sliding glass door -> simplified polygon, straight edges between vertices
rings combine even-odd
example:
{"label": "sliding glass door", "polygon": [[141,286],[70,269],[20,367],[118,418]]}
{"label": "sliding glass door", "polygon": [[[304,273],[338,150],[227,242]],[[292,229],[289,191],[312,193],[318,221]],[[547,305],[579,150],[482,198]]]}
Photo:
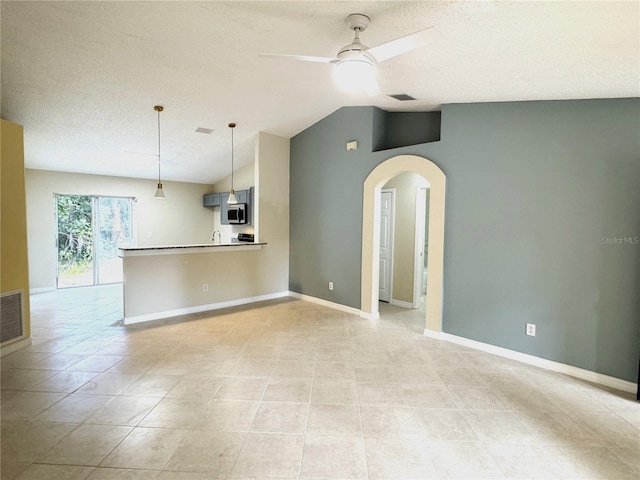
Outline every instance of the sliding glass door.
{"label": "sliding glass door", "polygon": [[58,259],[57,278],[57,287],[62,288],[122,282],[122,261],[118,256],[118,247],[134,245],[133,224],[133,198],[121,197],[110,197],[56,194],[57,240]]}

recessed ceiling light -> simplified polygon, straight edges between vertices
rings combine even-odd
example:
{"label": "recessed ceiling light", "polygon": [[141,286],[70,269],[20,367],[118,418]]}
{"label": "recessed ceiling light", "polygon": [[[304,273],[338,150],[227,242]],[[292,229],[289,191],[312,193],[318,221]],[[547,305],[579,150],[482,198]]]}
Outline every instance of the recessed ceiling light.
{"label": "recessed ceiling light", "polygon": [[393,95],[389,95],[390,97],[395,99],[399,101],[407,101],[416,100],[416,98],[406,94],[395,94]]}
{"label": "recessed ceiling light", "polygon": [[207,135],[211,134],[214,130],[215,129],[211,129],[202,127],[198,127],[196,130],[197,133],[207,134]]}

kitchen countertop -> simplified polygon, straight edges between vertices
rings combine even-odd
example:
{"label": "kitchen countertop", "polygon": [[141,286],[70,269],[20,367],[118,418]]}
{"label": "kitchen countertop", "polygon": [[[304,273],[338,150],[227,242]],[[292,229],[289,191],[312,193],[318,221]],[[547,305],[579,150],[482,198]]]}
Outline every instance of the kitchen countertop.
{"label": "kitchen countertop", "polygon": [[264,242],[239,242],[237,243],[226,243],[214,244],[212,243],[204,244],[172,245],[164,246],[131,247],[123,247],[119,248],[119,256],[122,257],[175,254],[202,253],[229,251],[235,251],[258,250],[268,243]]}

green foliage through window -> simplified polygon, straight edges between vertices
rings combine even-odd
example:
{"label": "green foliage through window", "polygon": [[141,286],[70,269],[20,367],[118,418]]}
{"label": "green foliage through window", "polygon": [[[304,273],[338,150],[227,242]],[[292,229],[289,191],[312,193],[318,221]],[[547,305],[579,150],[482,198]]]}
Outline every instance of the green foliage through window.
{"label": "green foliage through window", "polygon": [[58,241],[58,257],[59,265],[69,269],[78,269],[82,270],[90,265],[93,259],[93,237],[92,214],[92,197],[75,195],[57,195]]}

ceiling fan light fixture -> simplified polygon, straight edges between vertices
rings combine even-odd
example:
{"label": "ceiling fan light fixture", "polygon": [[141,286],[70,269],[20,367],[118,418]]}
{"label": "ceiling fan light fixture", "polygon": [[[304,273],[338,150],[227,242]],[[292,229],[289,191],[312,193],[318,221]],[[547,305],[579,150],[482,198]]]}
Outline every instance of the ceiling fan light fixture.
{"label": "ceiling fan light fixture", "polygon": [[354,33],[353,42],[341,48],[335,57],[321,57],[301,55],[261,54],[261,56],[285,58],[316,63],[335,64],[334,73],[334,81],[342,89],[351,93],[359,93],[364,91],[368,96],[378,96],[382,94],[376,78],[377,64],[389,59],[406,53],[429,44],[434,39],[442,35],[437,28],[432,26],[370,48],[360,42],[360,34],[366,30],[370,22],[370,18],[365,14],[354,13],[347,17],[346,24]]}
{"label": "ceiling fan light fixture", "polygon": [[359,54],[355,54],[339,61],[334,68],[334,78],[339,87],[347,91],[358,92],[370,90],[373,85],[377,86],[376,71],[376,67],[373,61],[365,55]]}

